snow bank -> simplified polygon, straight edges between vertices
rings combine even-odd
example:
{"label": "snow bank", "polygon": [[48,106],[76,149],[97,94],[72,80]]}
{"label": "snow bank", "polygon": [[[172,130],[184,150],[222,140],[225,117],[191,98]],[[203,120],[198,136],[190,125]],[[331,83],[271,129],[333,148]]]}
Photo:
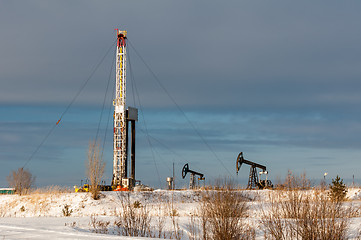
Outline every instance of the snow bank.
{"label": "snow bank", "polygon": [[[7,239],[100,239],[144,239],[142,238],[130,238],[111,235],[101,235],[92,233],[90,223],[91,216],[96,216],[100,220],[114,223],[121,209],[121,198],[129,196],[131,203],[138,202],[142,205],[147,205],[155,223],[160,216],[159,207],[175,208],[180,227],[184,232],[182,239],[188,239],[189,225],[191,224],[190,217],[199,206],[202,191],[194,191],[190,190],[178,191],[156,190],[151,192],[102,192],[102,197],[98,200],[93,200],[89,193],[41,193],[22,196],[16,195],[0,195],[0,236],[4,236]],[[267,208],[270,198],[278,194],[276,190],[254,190],[250,191],[244,190],[242,192],[248,199],[248,204],[250,208],[249,215],[247,222],[256,228],[256,239],[264,239],[263,232],[260,224],[261,216],[261,209],[267,210]],[[347,196],[351,203],[356,206],[360,205],[361,193],[361,189],[357,188],[349,188]],[[361,225],[361,218],[356,217],[351,220],[351,235],[356,237]],[[168,214],[166,218],[165,229],[171,229],[172,227],[170,218]],[[63,211],[67,205],[71,216],[65,217]],[[170,213],[162,211],[162,215]],[[304,193],[312,192],[312,190]]]}

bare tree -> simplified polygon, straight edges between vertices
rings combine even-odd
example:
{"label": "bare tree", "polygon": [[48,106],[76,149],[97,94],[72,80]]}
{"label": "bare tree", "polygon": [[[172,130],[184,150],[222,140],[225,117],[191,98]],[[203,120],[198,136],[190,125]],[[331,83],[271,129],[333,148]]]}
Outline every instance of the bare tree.
{"label": "bare tree", "polygon": [[26,193],[30,188],[34,186],[35,180],[35,176],[32,175],[29,170],[24,170],[22,166],[21,168],[20,168],[16,171],[12,171],[8,177],[7,178],[8,183],[10,187],[15,188],[15,192],[21,195]]}
{"label": "bare tree", "polygon": [[100,191],[99,187],[98,187],[101,181],[104,171],[105,166],[105,162],[102,159],[99,154],[100,150],[99,143],[94,142],[90,142],[89,144],[88,155],[88,159],[86,164],[87,166],[87,176],[90,181],[89,191],[91,192],[93,199],[98,199],[99,197],[99,191]]}

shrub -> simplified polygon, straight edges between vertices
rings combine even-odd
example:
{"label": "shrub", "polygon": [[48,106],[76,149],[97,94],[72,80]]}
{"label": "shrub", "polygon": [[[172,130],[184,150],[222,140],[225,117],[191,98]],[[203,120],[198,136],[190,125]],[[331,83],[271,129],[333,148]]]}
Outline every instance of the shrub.
{"label": "shrub", "polygon": [[157,217],[155,227],[155,232],[154,237],[162,238],[161,237],[163,236],[165,239],[167,234],[163,233],[167,212],[167,206],[168,200],[163,194],[159,194],[158,197],[158,208],[157,206],[156,211]]}
{"label": "shrub", "polygon": [[261,222],[264,227],[266,239],[275,239],[279,240],[286,239],[301,239],[305,240],[312,239],[339,239],[337,240],[347,239],[347,235],[350,217],[355,214],[352,206],[345,206],[340,202],[332,201],[324,191],[315,190],[311,192],[307,191],[279,191],[275,194],[270,196],[269,210],[262,210],[262,218]]}
{"label": "shrub", "polygon": [[151,216],[148,209],[146,204],[140,204],[136,207],[134,203],[131,203],[130,194],[129,192],[123,194],[121,193],[118,194],[118,199],[119,197],[122,210],[119,215],[117,219],[114,223],[117,227],[116,229],[119,235],[128,236],[151,237],[151,228],[150,224],[151,220]]}
{"label": "shrub", "polygon": [[71,216],[71,215],[73,211],[72,209],[69,209],[70,205],[66,204],[65,204],[62,210],[63,216],[67,217]]}
{"label": "shrub", "polygon": [[182,238],[183,234],[183,230],[180,228],[179,223],[179,214],[177,209],[175,207],[174,209],[173,201],[173,197],[171,201],[172,202],[168,202],[168,210],[172,226],[172,231],[169,237],[169,238],[174,239],[180,240]]}
{"label": "shrub", "polygon": [[142,206],[140,202],[141,201],[136,200],[133,204],[133,207],[136,208],[140,208]]}
{"label": "shrub", "polygon": [[110,221],[102,221],[97,219],[96,216],[97,215],[91,215],[91,220],[89,224],[92,228],[91,231],[95,233],[107,234],[108,232],[108,227],[110,223]]}
{"label": "shrub", "polygon": [[63,225],[68,226],[74,228],[76,227],[76,222],[75,221],[70,223],[66,223]]}
{"label": "shrub", "polygon": [[217,190],[211,190],[205,191],[202,197],[199,211],[199,215],[201,223],[201,227],[203,234],[203,239],[225,240],[238,239],[252,239],[254,236],[254,230],[247,228],[244,220],[247,216],[248,211],[247,198],[240,192],[233,189],[233,183],[225,181],[224,186],[217,186]]}
{"label": "shrub", "polygon": [[23,205],[20,209],[21,212],[25,212],[26,210],[24,206]]}

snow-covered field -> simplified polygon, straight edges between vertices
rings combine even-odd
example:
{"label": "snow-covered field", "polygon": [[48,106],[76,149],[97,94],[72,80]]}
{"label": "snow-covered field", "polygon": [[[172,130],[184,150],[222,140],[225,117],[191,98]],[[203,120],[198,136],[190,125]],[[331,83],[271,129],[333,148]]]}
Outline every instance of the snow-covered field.
{"label": "snow-covered field", "polygon": [[[122,208],[120,194],[126,195],[127,193],[103,192],[103,196],[98,200],[93,200],[88,193],[55,193],[33,194],[23,196],[15,195],[0,195],[0,239],[145,239],[142,238],[118,236],[114,224]],[[160,219],[164,219],[164,232],[170,234],[174,229],[174,218],[183,234],[180,239],[187,239],[191,229],[191,217],[199,206],[201,191],[176,191],[156,190],[152,192],[139,192],[129,193],[131,203],[137,203],[147,207],[152,217],[151,224],[156,227]],[[248,191],[244,190],[244,194],[248,196],[249,200],[248,204],[250,208],[247,223],[254,227],[256,231],[256,239],[264,239],[264,233],[260,224],[261,210],[267,204],[270,195],[275,194],[273,190]],[[358,208],[361,201],[361,189],[353,188],[348,191],[349,204],[353,204]],[[92,224],[92,220],[105,222],[109,221],[108,234],[95,233]],[[351,222],[349,234],[351,238],[355,238],[361,226],[361,217],[355,216]],[[175,209],[173,218],[169,216],[169,209]]]}

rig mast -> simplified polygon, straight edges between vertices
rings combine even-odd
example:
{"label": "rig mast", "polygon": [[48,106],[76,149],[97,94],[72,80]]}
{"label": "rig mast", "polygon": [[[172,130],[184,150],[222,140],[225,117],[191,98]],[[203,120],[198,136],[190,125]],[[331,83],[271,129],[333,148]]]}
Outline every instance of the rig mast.
{"label": "rig mast", "polygon": [[113,147],[113,174],[112,185],[115,186],[129,187],[124,185],[122,180],[127,178],[127,129],[126,102],[126,47],[127,31],[122,31],[117,29],[117,37],[116,60],[116,84],[115,99],[113,100],[114,110],[114,124]]}

